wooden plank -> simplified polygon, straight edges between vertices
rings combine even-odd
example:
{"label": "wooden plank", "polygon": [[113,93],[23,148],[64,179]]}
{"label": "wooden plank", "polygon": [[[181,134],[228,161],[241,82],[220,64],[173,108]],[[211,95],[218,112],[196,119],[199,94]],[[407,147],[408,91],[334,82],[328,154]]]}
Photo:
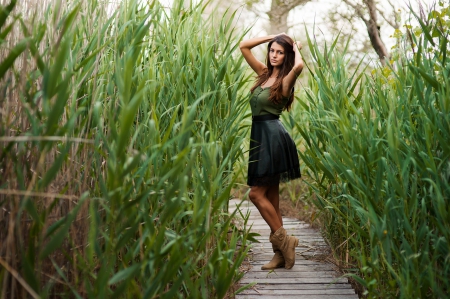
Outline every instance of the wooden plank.
{"label": "wooden plank", "polygon": [[[329,248],[327,244],[324,242],[319,241],[315,240],[311,240],[299,239],[299,244],[296,248],[297,251],[303,251],[307,249],[311,250],[322,251]],[[252,250],[265,251],[272,252],[272,244],[265,241],[264,242],[258,243],[249,244],[247,245],[251,246]]]}
{"label": "wooden plank", "polygon": [[351,287],[351,285],[349,284],[257,284],[252,288],[256,288],[258,290],[314,290],[318,289],[322,290],[333,289],[346,289],[354,291]]}
{"label": "wooden plank", "polygon": [[[313,243],[317,243],[318,245],[316,246],[324,246],[328,247],[324,240],[316,239],[316,238],[300,237],[299,240],[299,246],[297,247],[305,246],[309,246]],[[272,246],[270,242],[268,242],[268,237],[266,240],[262,240],[258,243],[253,243],[250,245],[254,248],[269,248]]]}
{"label": "wooden plank", "polygon": [[260,272],[267,273],[271,271],[275,271],[276,273],[285,272],[303,272],[320,271],[324,271],[335,272],[337,271],[330,266],[332,265],[326,264],[303,264],[296,262],[296,263],[293,268],[290,269],[280,268],[272,270],[261,270],[261,265],[262,267],[263,263],[258,264],[252,263],[253,267],[250,272],[256,273]]}
{"label": "wooden plank", "polygon": [[[267,262],[271,260],[273,255],[274,254],[270,255],[254,255],[250,257],[249,256],[250,260],[256,262],[256,261]],[[309,255],[309,256],[304,253],[302,254],[297,254],[296,257],[296,264],[297,262],[297,261],[302,264],[306,264],[305,260],[308,260],[315,261],[311,259],[314,258],[314,255]],[[321,262],[317,261],[315,262],[319,263]]]}
{"label": "wooden plank", "polygon": [[[291,270],[296,268],[297,267],[312,267],[329,266],[331,270],[329,271],[333,270],[334,271],[333,265],[329,264],[328,265],[318,261],[314,261],[302,259],[297,258],[295,264]],[[270,260],[258,260],[254,261],[250,261],[253,266],[253,268],[257,268],[260,269],[262,265],[266,264]],[[280,268],[276,270],[284,269],[285,268]],[[285,270],[289,271],[289,268]],[[264,271],[268,271],[270,270],[266,270]]]}
{"label": "wooden plank", "polygon": [[[253,251],[252,256],[253,259],[263,260],[266,259],[270,259],[273,257],[274,253],[269,251],[264,252],[260,251],[257,252]],[[296,257],[303,255],[306,256],[310,256],[315,254],[318,255],[321,253],[320,251],[316,252],[302,252],[301,248],[297,247],[296,250]]]}
{"label": "wooden plank", "polygon": [[[311,263],[307,263],[303,261],[300,261],[296,260],[295,265],[290,269],[286,269],[287,271],[291,270],[296,270],[298,266],[299,267],[318,267],[323,266],[323,264],[319,262]],[[264,261],[253,261],[250,263],[254,266],[252,267],[255,268],[260,269],[262,265],[268,263],[268,260]],[[328,271],[335,271],[335,270],[330,264],[330,270]],[[263,271],[269,272],[271,270],[260,270]],[[280,268],[276,270],[280,270],[285,268]]]}
{"label": "wooden plank", "polygon": [[[323,239],[313,238],[306,236],[300,236],[296,238],[300,239],[299,240],[299,246],[304,245],[311,245],[311,243],[317,242],[318,244],[327,245]],[[264,248],[271,247],[271,243],[267,241],[269,240],[268,235],[267,238],[254,243],[250,244],[253,248],[258,248],[262,247]]]}
{"label": "wooden plank", "polygon": [[269,278],[273,279],[296,278],[317,278],[315,277],[324,278],[338,278],[335,271],[316,271],[308,269],[303,271],[290,271],[286,272],[276,271],[259,272],[252,271],[248,272],[245,276],[245,278]]}
{"label": "wooden plank", "polygon": [[244,275],[244,278],[239,281],[243,284],[248,284],[256,281],[259,285],[260,283],[281,284],[328,284],[326,283],[333,284],[344,283],[348,283],[347,278],[335,278],[323,277],[325,278],[317,277],[312,277],[288,278],[278,279],[270,278],[250,279],[252,278],[247,279]]}
{"label": "wooden plank", "polygon": [[[307,230],[300,230],[298,229],[303,227],[287,227],[285,229],[288,235],[298,235],[296,234],[305,235],[313,235],[322,236],[316,232],[317,231]],[[266,227],[268,228],[259,227],[251,228],[252,232],[263,233],[270,233],[270,230],[268,226]]]}
{"label": "wooden plank", "polygon": [[334,295],[308,295],[310,294],[304,295],[290,295],[292,296],[280,294],[282,295],[259,295],[261,294],[253,295],[242,295],[238,294],[237,296],[236,294],[236,299],[274,299],[285,298],[306,299],[358,299],[358,295],[338,295],[340,294]]}
{"label": "wooden plank", "polygon": [[[310,227],[310,225],[304,222],[297,220],[288,220],[283,219],[283,223],[286,224],[301,224],[305,226],[306,227]],[[264,220],[260,218],[258,219],[248,221],[252,223],[253,223],[254,227],[256,225],[264,225],[267,227],[269,227],[265,220]]]}
{"label": "wooden plank", "polygon": [[[319,234],[315,232],[306,230],[302,228],[297,228],[297,230],[292,230],[290,234],[287,235],[298,237],[296,238],[302,238],[306,240],[310,239],[313,240],[319,240],[324,241],[324,238]],[[270,231],[268,228],[267,231],[258,228],[259,232],[252,228],[251,229],[252,232],[256,232],[260,235],[255,237],[255,239],[259,242],[269,242],[269,241],[266,237],[270,235]]]}
{"label": "wooden plank", "polygon": [[[263,253],[259,251],[255,251],[255,250],[249,254],[249,258],[252,260],[258,260],[262,261],[267,260],[271,260],[274,254],[271,252]],[[317,262],[310,259],[310,256],[307,256],[306,253],[301,253],[301,251],[297,251],[298,249],[297,247],[296,250],[296,261],[308,260],[312,262]],[[305,258],[305,256],[307,257],[309,258]]]}
{"label": "wooden plank", "polygon": [[[247,219],[250,221],[257,221],[266,223],[265,222],[265,221],[259,213],[255,213],[254,215],[249,215],[251,216]],[[297,219],[293,218],[288,218],[282,217],[283,222],[296,222],[307,223]],[[239,213],[236,217],[240,217]],[[244,215],[246,214],[244,213],[243,213]]]}
{"label": "wooden plank", "polygon": [[[320,242],[314,241],[308,242],[304,240],[300,240],[299,244],[296,248],[297,251],[303,251],[307,250],[314,251],[321,251],[326,250],[328,249],[328,245],[324,242]],[[253,243],[252,245],[252,249],[256,249],[259,251],[268,252],[272,252],[272,248],[271,243]]]}
{"label": "wooden plank", "polygon": [[[303,224],[293,223],[295,224],[287,223],[286,225],[286,223],[282,226],[287,230],[294,230],[308,227],[308,225],[307,224]],[[252,230],[269,230],[269,226],[266,224],[253,224],[252,226]]]}
{"label": "wooden plank", "polygon": [[288,290],[280,288],[281,289],[259,289],[257,284],[255,288],[251,288],[244,291],[239,295],[259,295],[257,294],[266,295],[274,295],[272,294],[281,295],[356,295],[354,289],[330,289],[332,288],[324,289],[302,289]]}

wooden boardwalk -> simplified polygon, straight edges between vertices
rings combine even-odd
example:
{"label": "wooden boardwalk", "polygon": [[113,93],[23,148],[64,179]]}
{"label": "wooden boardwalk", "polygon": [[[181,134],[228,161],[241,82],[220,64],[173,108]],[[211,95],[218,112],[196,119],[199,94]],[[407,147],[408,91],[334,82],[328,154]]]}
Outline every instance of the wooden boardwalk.
{"label": "wooden boardwalk", "polygon": [[[296,249],[296,264],[290,271],[283,268],[267,271],[261,270],[261,266],[270,261],[273,255],[271,244],[269,240],[269,228],[254,205],[249,201],[244,201],[240,207],[241,212],[245,215],[250,212],[248,226],[252,225],[251,231],[262,235],[257,238],[260,243],[254,243],[249,254],[250,268],[239,283],[245,285],[256,281],[254,286],[237,295],[236,299],[249,299],[253,298],[264,299],[274,298],[319,299],[359,299],[346,278],[339,277],[332,264],[317,261],[312,257],[317,253],[321,253],[326,245],[319,232],[311,228],[304,222],[290,218],[283,218],[284,227],[289,234],[297,237],[301,241]],[[229,206],[230,211],[234,211],[241,200],[231,200]]]}

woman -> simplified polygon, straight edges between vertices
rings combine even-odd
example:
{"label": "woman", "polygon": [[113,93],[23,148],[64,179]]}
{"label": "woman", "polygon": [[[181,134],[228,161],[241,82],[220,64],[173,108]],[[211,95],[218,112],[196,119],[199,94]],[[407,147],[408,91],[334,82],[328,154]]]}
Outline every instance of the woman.
{"label": "woman", "polygon": [[[251,188],[249,197],[271,229],[270,239],[275,255],[269,263],[262,266],[263,271],[283,267],[287,269],[292,268],[295,262],[295,248],[298,244],[298,239],[292,236],[288,236],[283,226],[279,205],[279,183],[291,180],[300,177],[300,169],[297,151],[293,141],[279,120],[279,116],[283,110],[289,110],[292,104],[294,96],[294,86],[296,79],[303,69],[303,62],[298,49],[300,43],[295,43],[286,33],[244,40],[239,45],[244,58],[257,75],[256,83],[251,89],[251,97],[252,123],[248,175],[248,184]],[[256,46],[268,42],[267,65],[261,62],[252,54],[251,49]]]}

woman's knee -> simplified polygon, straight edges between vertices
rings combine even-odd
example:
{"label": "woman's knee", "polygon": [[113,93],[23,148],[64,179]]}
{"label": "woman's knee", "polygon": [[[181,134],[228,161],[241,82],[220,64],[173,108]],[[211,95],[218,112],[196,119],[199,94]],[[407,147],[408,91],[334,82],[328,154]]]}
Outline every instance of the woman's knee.
{"label": "woman's knee", "polygon": [[254,204],[260,201],[263,195],[263,191],[262,193],[260,189],[259,191],[259,188],[252,187],[248,195],[251,202],[252,201]]}

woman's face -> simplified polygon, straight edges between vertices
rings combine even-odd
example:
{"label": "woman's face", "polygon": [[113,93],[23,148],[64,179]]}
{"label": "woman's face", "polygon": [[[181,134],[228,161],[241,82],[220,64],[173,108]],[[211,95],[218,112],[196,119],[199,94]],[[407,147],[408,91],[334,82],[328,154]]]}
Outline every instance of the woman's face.
{"label": "woman's face", "polygon": [[284,48],[276,42],[273,42],[270,47],[269,52],[269,57],[271,65],[275,67],[280,66],[283,64],[285,53]]}

